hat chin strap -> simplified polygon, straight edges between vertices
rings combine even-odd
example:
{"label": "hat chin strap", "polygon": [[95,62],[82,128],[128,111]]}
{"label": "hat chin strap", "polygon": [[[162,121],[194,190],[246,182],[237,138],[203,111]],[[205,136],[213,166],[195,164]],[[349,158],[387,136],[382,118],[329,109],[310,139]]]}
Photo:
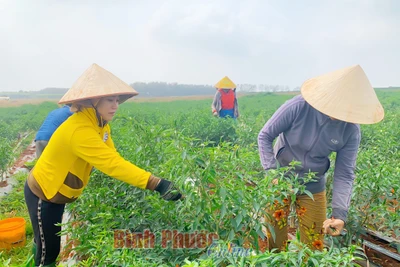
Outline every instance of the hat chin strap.
{"label": "hat chin strap", "polygon": [[103,120],[103,118],[97,110],[97,107],[92,104],[92,106],[94,109],[96,113],[96,116],[98,120],[98,126],[101,127],[105,127],[103,126],[107,125],[108,122],[105,120]]}

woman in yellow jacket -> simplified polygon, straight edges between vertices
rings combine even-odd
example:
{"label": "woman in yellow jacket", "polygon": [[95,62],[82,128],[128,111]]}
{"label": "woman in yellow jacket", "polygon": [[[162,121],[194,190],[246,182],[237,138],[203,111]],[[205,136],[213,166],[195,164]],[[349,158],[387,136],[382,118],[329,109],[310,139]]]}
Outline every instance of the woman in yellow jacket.
{"label": "woman in yellow jacket", "polygon": [[34,257],[35,266],[55,266],[55,262],[60,250],[60,236],[56,235],[62,228],[55,225],[61,222],[65,204],[75,201],[81,194],[84,188],[88,183],[91,171],[93,167],[110,176],[140,188],[158,191],[165,200],[179,200],[182,196],[176,189],[172,182],[159,178],[127,161],[119,155],[114,146],[111,136],[109,123],[118,109],[118,105],[131,97],[138,94],[134,89],[109,72],[94,63],[75,83],[58,103],[72,104],[71,109],[75,113],[70,117],[55,131],[46,148],[28,177],[24,190],[25,198],[33,228],[36,249]]}

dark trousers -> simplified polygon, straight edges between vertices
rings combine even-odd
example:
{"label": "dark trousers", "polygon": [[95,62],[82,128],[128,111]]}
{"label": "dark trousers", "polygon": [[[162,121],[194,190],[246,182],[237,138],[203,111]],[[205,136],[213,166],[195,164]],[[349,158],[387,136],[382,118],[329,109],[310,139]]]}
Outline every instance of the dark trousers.
{"label": "dark trousers", "polygon": [[60,251],[60,244],[61,238],[58,234],[61,230],[61,226],[56,226],[55,224],[61,223],[64,210],[66,204],[57,204],[48,202],[40,199],[30,190],[29,186],[25,182],[24,191],[25,199],[30,217],[34,234],[34,241],[37,246],[35,258],[35,266],[46,265],[50,264],[56,261]]}

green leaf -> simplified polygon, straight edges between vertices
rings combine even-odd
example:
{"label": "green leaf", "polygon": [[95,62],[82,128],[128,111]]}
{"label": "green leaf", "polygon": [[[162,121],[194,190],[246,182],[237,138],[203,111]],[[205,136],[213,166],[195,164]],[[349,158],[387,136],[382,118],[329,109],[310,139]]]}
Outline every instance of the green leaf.
{"label": "green leaf", "polygon": [[222,201],[225,200],[226,196],[227,193],[225,188],[223,187],[221,187],[220,190],[219,194],[221,198]]}
{"label": "green leaf", "polygon": [[314,267],[318,267],[319,265],[318,261],[314,258],[311,258],[311,260],[313,264]]}
{"label": "green leaf", "polygon": [[238,214],[235,219],[236,224],[236,228],[238,229],[242,222],[243,217],[242,216],[241,214]]}
{"label": "green leaf", "polygon": [[221,205],[220,218],[224,218],[224,217],[226,214],[226,207],[225,203],[222,203]]}
{"label": "green leaf", "polygon": [[299,188],[294,188],[293,191],[293,195],[297,195],[298,191],[299,193]]}
{"label": "green leaf", "polygon": [[313,201],[314,199],[313,195],[310,191],[306,190],[303,192],[308,195],[306,196],[309,196]]}
{"label": "green leaf", "polygon": [[233,240],[235,235],[235,233],[233,229],[232,228],[229,234],[228,239],[229,240]]}

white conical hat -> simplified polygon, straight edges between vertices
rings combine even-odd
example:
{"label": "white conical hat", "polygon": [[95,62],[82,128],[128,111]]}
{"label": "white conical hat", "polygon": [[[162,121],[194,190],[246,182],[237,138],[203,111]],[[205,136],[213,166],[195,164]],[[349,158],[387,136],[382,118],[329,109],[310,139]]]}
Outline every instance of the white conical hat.
{"label": "white conical hat", "polygon": [[65,104],[77,102],[84,100],[104,97],[105,96],[112,96],[119,95],[120,97],[119,102],[122,103],[131,97],[138,95],[138,92],[131,87],[131,86],[124,82],[114,75],[96,64],[92,64],[80,77],[66,93],[59,102],[59,104]]}
{"label": "white conical hat", "polygon": [[308,80],[304,82],[301,88],[301,93],[305,100],[313,107],[319,111],[329,116],[342,121],[360,124],[372,124],[381,121],[384,117],[384,110],[377,97],[375,92],[363,70],[359,65],[349,67],[331,72]]}

